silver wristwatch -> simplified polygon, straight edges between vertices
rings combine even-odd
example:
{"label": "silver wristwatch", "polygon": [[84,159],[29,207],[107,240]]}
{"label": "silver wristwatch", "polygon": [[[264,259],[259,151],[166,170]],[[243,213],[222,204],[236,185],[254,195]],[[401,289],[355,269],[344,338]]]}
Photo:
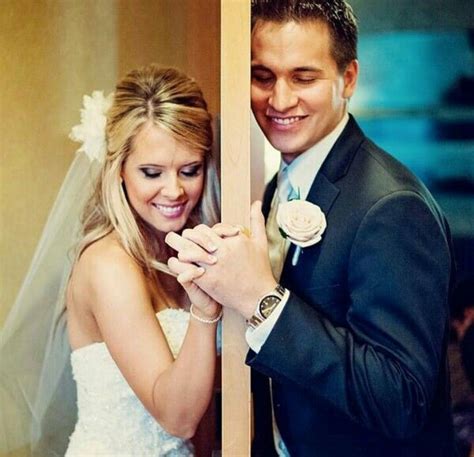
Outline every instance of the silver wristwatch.
{"label": "silver wristwatch", "polygon": [[278,283],[274,290],[260,298],[255,312],[253,316],[248,320],[248,325],[253,328],[255,328],[268,318],[284,297],[285,289]]}

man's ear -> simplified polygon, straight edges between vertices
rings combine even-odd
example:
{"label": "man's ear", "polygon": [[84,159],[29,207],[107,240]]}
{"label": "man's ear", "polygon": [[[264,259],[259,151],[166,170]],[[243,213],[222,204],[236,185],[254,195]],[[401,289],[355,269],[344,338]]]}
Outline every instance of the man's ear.
{"label": "man's ear", "polygon": [[357,82],[359,71],[359,66],[358,62],[355,58],[347,65],[343,75],[344,81],[344,90],[343,94],[344,98],[349,99],[351,98],[355,90]]}

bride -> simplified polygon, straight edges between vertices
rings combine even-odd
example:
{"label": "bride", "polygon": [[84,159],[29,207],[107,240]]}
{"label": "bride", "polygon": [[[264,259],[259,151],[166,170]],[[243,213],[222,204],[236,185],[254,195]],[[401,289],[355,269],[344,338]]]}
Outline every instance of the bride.
{"label": "bride", "polygon": [[[212,225],[217,221],[216,181],[211,154],[212,134],[210,116],[200,90],[193,80],[176,70],[151,65],[129,73],[118,83],[109,109],[107,100],[97,95],[88,101],[81,125],[72,134],[84,142],[81,149],[100,163],[92,195],[86,202],[82,217],[80,238],[64,283],[64,293],[48,341],[46,354],[38,379],[39,386],[29,390],[30,432],[44,455],[59,455],[51,451],[48,442],[54,434],[50,424],[60,425],[62,415],[53,413],[63,403],[55,396],[66,390],[58,380],[68,376],[62,362],[66,337],[60,322],[66,323],[72,372],[77,388],[77,421],[67,444],[66,456],[123,455],[159,455],[180,456],[193,455],[193,447],[190,441],[210,401],[213,387],[216,357],[216,326],[222,314],[220,305],[196,288],[185,274],[171,278],[165,263],[172,253],[163,241],[169,231],[181,231],[203,222]],[[87,109],[101,99],[106,113],[105,147],[96,147],[101,142],[88,133]],[[21,373],[0,398],[25,396],[15,394],[15,387],[21,383]],[[222,236],[234,236],[235,228],[218,224],[215,229]],[[0,355],[8,351],[8,339],[4,332],[0,341]],[[7,417],[0,420],[0,436],[8,437]],[[50,380],[51,365],[59,372],[54,383]]]}

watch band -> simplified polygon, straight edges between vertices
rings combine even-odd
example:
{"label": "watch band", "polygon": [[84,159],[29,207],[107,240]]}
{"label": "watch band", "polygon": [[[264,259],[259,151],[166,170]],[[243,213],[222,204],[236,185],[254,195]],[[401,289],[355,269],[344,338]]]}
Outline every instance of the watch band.
{"label": "watch band", "polygon": [[[258,301],[255,313],[247,322],[250,327],[254,329],[267,319],[278,305],[284,297],[286,289],[278,283],[273,291],[262,296]],[[265,310],[265,314],[262,313],[262,306],[267,304],[267,308]]]}

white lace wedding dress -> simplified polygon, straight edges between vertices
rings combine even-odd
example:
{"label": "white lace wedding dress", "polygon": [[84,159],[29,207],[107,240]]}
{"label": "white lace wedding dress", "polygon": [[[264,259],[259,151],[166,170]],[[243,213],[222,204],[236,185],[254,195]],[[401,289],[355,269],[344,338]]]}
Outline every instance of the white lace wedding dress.
{"label": "white lace wedding dress", "polygon": [[[188,441],[168,434],[148,412],[129,386],[116,365],[104,343],[95,343],[72,352],[71,359],[74,378],[77,384],[78,408],[78,420],[68,446],[66,457],[111,456],[109,457],[142,456],[193,456],[193,445]],[[167,309],[156,313],[166,337],[172,353],[176,357],[181,347],[189,321],[189,313],[175,309]]]}

